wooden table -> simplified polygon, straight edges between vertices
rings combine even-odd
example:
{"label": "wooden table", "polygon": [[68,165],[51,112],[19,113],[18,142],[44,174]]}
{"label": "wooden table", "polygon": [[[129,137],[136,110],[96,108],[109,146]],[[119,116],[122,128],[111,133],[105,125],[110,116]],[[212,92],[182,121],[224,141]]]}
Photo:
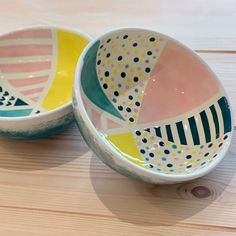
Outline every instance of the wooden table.
{"label": "wooden table", "polygon": [[[0,139],[0,236],[6,236],[63,235],[61,236],[88,235],[102,236],[109,235],[214,235],[236,235],[236,138],[234,138],[231,151],[214,171],[203,178],[187,183],[169,186],[149,185],[131,180],[118,174],[103,164],[88,148],[75,125],[62,134],[36,141],[19,141]],[[143,1],[127,0],[85,0],[0,0],[0,34],[20,27],[41,24],[53,24],[74,27],[95,36],[111,28],[126,26],[139,26],[151,28],[174,37],[198,52],[217,74],[228,92],[235,114],[236,110],[236,0],[230,0],[178,0],[147,0]]]}

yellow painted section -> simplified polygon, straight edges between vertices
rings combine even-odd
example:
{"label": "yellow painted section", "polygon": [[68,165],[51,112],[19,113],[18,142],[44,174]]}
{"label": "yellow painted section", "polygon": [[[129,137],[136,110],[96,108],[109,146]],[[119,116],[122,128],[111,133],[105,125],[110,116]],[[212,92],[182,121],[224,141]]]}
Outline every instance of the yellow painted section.
{"label": "yellow painted section", "polygon": [[113,135],[109,135],[106,137],[107,139],[116,149],[122,156],[136,164],[142,167],[146,167],[146,165],[144,161],[143,161],[138,149],[134,138],[131,132],[127,133],[125,133]]}
{"label": "yellow painted section", "polygon": [[88,39],[87,39],[82,36],[67,31],[61,30],[56,30],[58,46],[57,51],[57,67],[55,77],[50,88],[48,93],[42,103],[42,107],[47,110],[52,110],[69,102],[72,100],[72,86],[77,62],[80,55],[85,47],[89,43]]}

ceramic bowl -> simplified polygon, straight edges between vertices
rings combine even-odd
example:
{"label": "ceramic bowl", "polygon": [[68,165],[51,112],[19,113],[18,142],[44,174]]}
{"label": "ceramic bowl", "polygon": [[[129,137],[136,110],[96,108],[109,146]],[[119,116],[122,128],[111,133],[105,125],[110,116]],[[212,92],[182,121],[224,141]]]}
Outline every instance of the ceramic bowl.
{"label": "ceramic bowl", "polygon": [[170,37],[153,31],[142,29],[120,29],[106,33],[89,44],[81,56],[77,66],[77,70],[75,75],[73,103],[78,125],[82,134],[90,147],[98,156],[105,163],[122,174],[152,183],[172,183],[185,181],[202,176],[212,170],[225,155],[230,143],[232,131],[232,123],[231,112],[227,96],[216,76],[206,64],[192,51]]}
{"label": "ceramic bowl", "polygon": [[10,137],[22,139],[23,138],[37,138],[52,134],[61,130],[73,121],[73,115],[71,102],[72,98],[72,87],[75,69],[77,61],[82,51],[91,39],[82,33],[61,28],[47,27],[36,27],[19,30],[0,36],[0,135]]}

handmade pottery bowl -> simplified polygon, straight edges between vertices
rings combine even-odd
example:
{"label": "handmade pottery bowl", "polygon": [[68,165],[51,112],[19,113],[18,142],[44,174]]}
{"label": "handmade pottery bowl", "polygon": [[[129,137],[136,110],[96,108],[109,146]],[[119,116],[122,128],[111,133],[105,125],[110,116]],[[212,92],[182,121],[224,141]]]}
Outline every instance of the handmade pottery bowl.
{"label": "handmade pottery bowl", "polygon": [[0,36],[0,135],[15,138],[37,138],[52,134],[61,130],[73,121],[73,114],[71,102],[72,98],[72,87],[75,69],[77,61],[82,51],[91,39],[82,33],[59,28],[49,27],[36,27],[16,31]]}
{"label": "handmade pottery bowl", "polygon": [[77,122],[82,134],[90,147],[98,156],[105,163],[122,174],[152,183],[172,183],[186,181],[202,176],[212,170],[224,156],[229,147],[232,131],[232,122],[231,113],[227,97],[219,81],[207,65],[192,51],[168,36],[152,31],[141,29],[120,29],[108,33],[91,42],[81,56],[77,66],[74,84],[73,104]]}

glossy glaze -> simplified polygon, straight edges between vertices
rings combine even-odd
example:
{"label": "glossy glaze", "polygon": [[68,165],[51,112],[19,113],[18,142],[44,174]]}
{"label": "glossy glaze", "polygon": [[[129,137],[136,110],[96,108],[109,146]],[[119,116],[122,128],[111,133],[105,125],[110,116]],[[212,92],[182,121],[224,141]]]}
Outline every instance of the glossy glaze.
{"label": "glossy glaze", "polygon": [[[104,142],[120,157],[148,171],[167,175],[180,176],[199,172],[212,166],[222,158],[222,150],[227,149],[231,138],[232,125],[230,108],[224,91],[215,75],[203,61],[194,53],[176,41],[164,35],[150,31],[135,29],[125,29],[106,34],[89,46],[78,69],[79,89],[74,95],[82,96],[85,112],[84,119],[89,118],[101,137],[100,142]],[[92,130],[90,135],[94,135]]]}
{"label": "glossy glaze", "polygon": [[0,37],[0,70],[1,74],[0,87],[0,116],[7,117],[28,116],[43,113],[57,108],[71,101],[73,76],[75,71],[75,66],[79,56],[89,40],[75,33],[59,29],[41,28],[36,29],[31,29],[14,32]]}
{"label": "glossy glaze", "polygon": [[[54,130],[58,122],[58,128],[63,125],[61,121],[68,115],[72,118],[72,110],[70,106],[72,95],[72,84],[74,76],[76,63],[82,51],[89,41],[87,37],[81,34],[58,28],[42,27],[37,27],[13,32],[0,37],[0,116],[1,122],[0,133],[5,136],[18,137],[36,137],[48,134],[47,130]],[[15,119],[16,125],[8,125],[12,121],[3,122],[11,118]],[[52,114],[54,111],[58,114],[54,118],[55,122],[52,126]],[[28,120],[24,123],[23,118],[39,119],[36,121]],[[21,118],[19,119],[21,123],[17,123],[17,118]],[[45,114],[48,118],[40,116]],[[64,111],[68,112],[65,115]]]}

